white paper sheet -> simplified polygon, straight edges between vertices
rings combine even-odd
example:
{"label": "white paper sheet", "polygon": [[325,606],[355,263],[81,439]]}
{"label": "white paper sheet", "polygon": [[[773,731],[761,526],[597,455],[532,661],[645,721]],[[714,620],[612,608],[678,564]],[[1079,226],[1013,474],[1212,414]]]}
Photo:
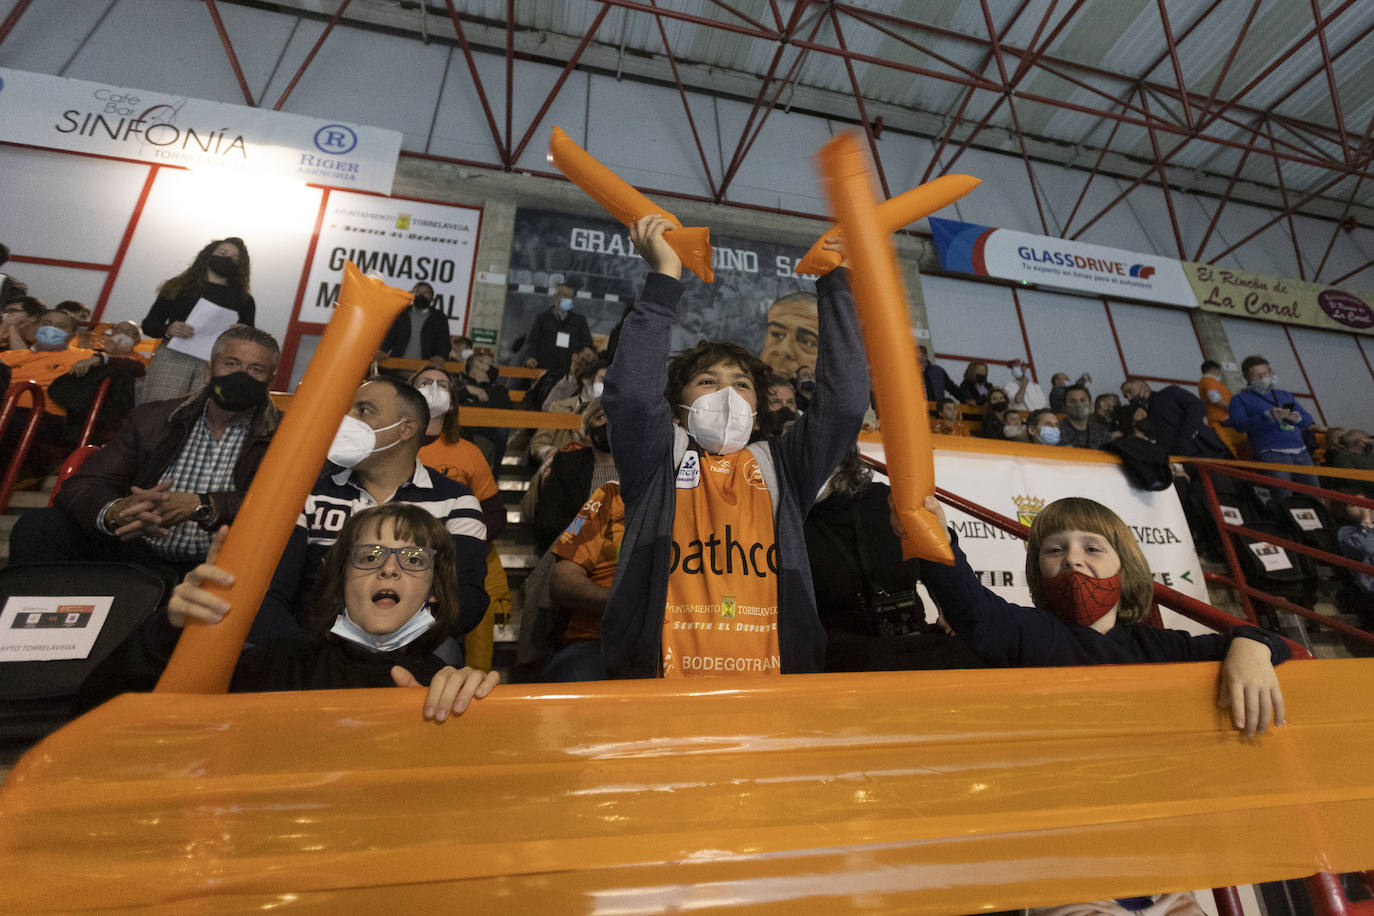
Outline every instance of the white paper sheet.
{"label": "white paper sheet", "polygon": [[108,596],[14,596],[7,600],[0,614],[0,662],[72,659],[83,659],[88,657],[112,605],[113,598]]}
{"label": "white paper sheet", "polygon": [[209,362],[214,342],[218,336],[239,320],[235,311],[222,307],[202,298],[195,305],[184,322],[195,329],[195,335],[188,339],[172,337],[166,345],[172,349]]}

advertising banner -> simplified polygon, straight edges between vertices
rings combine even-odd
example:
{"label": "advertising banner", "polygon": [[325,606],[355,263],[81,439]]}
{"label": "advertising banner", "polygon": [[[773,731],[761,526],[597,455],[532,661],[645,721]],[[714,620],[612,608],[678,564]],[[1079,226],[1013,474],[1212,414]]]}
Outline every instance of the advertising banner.
{"label": "advertising banner", "polygon": [[310,268],[306,290],[297,321],[326,324],[332,315],[346,261],[354,262],[364,273],[375,271],[390,285],[407,290],[423,280],[435,288],[434,306],[448,316],[451,333],[461,333],[466,321],[481,214],[478,209],[343,192],[331,191]]}
{"label": "advertising banner", "polygon": [[[1209,600],[1190,531],[1175,490],[1141,491],[1130,486],[1119,463],[1045,460],[1006,454],[958,451],[936,447],[935,454],[936,479],[940,487],[1028,525],[1039,511],[1056,499],[1075,495],[1093,499],[1113,510],[1134,532],[1157,582],[1205,602]],[[1022,605],[1032,604],[1025,576],[1025,541],[948,506],[944,507],[959,544],[984,585],[1008,601]],[[1166,626],[1202,633],[1210,630],[1161,608]],[[861,452],[882,459],[882,443],[860,441]]]}
{"label": "advertising banner", "polygon": [[1183,261],[1183,267],[1201,309],[1231,316],[1323,329],[1374,334],[1374,292],[1357,293],[1303,280],[1251,273],[1205,264]]}
{"label": "advertising banner", "polygon": [[941,266],[946,270],[1111,297],[1123,297],[1183,307],[1197,307],[1197,301],[1179,260],[1003,229],[931,217],[929,221]]}
{"label": "advertising banner", "polygon": [[402,137],[400,132],[307,116],[0,68],[0,141],[192,168],[217,168],[292,177],[306,182],[390,194]]}
{"label": "advertising banner", "polygon": [[[818,338],[815,299],[815,277],[793,273],[793,268],[805,253],[804,247],[713,236],[715,283],[708,285],[684,271],[683,319],[673,328],[672,349],[689,348],[702,339],[733,341],[758,354],[785,377],[803,365],[814,366]],[[608,335],[619,321],[626,305],[638,294],[649,268],[635,251],[625,226],[611,219],[523,208],[517,210],[499,355],[504,362],[513,359],[512,345],[531,325],[536,315],[552,305],[554,288],[563,283],[575,289],[575,310],[586,317],[593,335]]]}

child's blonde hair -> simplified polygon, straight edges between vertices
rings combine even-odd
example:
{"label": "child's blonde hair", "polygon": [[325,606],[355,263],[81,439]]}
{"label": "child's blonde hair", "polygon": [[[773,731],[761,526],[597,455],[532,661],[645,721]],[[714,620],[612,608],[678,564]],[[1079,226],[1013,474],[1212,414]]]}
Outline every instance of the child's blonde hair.
{"label": "child's blonde hair", "polygon": [[1080,497],[1069,497],[1052,502],[1035,517],[1027,540],[1026,576],[1034,605],[1049,610],[1039,564],[1040,547],[1046,537],[1068,530],[1078,530],[1100,535],[1108,541],[1119,557],[1122,594],[1117,620],[1122,623],[1135,623],[1145,618],[1153,605],[1153,582],[1148,564],[1132,531],[1112,510],[1093,500]]}

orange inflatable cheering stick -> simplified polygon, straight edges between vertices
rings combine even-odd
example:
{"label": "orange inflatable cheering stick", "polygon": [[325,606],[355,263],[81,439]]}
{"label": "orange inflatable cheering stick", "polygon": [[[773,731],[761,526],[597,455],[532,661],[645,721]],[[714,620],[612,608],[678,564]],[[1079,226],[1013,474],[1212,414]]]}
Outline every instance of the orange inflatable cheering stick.
{"label": "orange inflatable cheering stick", "polygon": [[412,298],[410,294],[387,286],[381,280],[363,276],[352,263],[346,263],[343,283],[334,314],[245,497],[216,563],[234,574],[236,581],[230,588],[207,582],[201,587],[222,596],[230,605],[230,611],[219,624],[210,626],[188,621],[173,655],[156,688],[158,692],[221,693],[227,689],[238,656],[307,497],[321,469],[334,436],[389,327]]}
{"label": "orange inflatable cheering stick", "polygon": [[[878,227],[885,233],[892,233],[946,206],[970,192],[982,181],[969,175],[955,174],[940,177],[878,204],[875,211]],[[841,263],[841,253],[823,247],[826,242],[837,237],[836,227],[832,226],[809,250],[795,269],[795,273],[821,275],[827,274]]]}
{"label": "orange inflatable cheering stick", "polygon": [[561,128],[554,126],[550,142],[550,155],[555,166],[594,200],[627,226],[647,215],[660,214],[678,227],[665,232],[663,238],[675,251],[685,267],[707,283],[713,282],[712,253],[708,227],[682,227],[681,222],[664,208],[656,205],[579,146]]}
{"label": "orange inflatable cheering stick", "polygon": [[934,462],[923,380],[915,358],[907,306],[890,231],[880,220],[870,172],[854,135],[845,134],[828,143],[816,156],[851,266],[852,285],[871,372],[895,509],[907,534],[902,543],[904,556],[952,564],[954,559],[947,535],[934,514],[924,508],[924,499],[934,494]]}

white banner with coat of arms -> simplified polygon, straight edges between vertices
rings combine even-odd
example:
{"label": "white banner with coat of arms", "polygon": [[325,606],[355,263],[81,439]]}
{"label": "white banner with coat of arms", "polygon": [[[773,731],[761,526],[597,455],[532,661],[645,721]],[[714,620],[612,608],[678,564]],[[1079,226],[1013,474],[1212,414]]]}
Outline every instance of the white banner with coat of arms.
{"label": "white banner with coat of arms", "polygon": [[[1187,522],[1174,489],[1150,493],[1130,487],[1119,463],[1044,460],[1003,454],[935,449],[936,480],[940,487],[1001,514],[1030,525],[1038,511],[1058,498],[1077,496],[1093,499],[1115,511],[1135,533],[1156,581],[1206,603],[1208,595]],[[1025,541],[946,505],[947,516],[970,563],[985,586],[1015,604],[1031,605],[1030,593],[1025,578]],[[1211,630],[1161,608],[1165,625],[1202,634]],[[881,443],[860,442],[862,452],[882,458]]]}
{"label": "white banner with coat of arms", "polygon": [[408,291],[418,282],[430,283],[435,293],[433,305],[449,318],[450,333],[462,333],[466,322],[482,210],[474,208],[343,192],[331,191],[310,266],[306,290],[298,315],[298,321],[325,324],[330,320],[343,276],[344,263],[352,261],[363,273],[376,272],[391,286]]}

